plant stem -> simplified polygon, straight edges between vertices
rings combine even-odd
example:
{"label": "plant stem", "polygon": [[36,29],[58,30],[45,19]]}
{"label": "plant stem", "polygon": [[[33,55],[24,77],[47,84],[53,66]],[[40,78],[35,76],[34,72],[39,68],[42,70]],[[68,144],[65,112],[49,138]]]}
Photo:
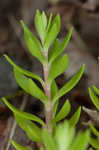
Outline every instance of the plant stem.
{"label": "plant stem", "polygon": [[52,118],[52,103],[48,103],[50,104],[46,105],[45,109],[45,113],[46,123],[46,127],[52,135],[52,127],[50,123],[50,122]]}
{"label": "plant stem", "polygon": [[52,128],[50,124],[50,122],[52,118],[52,109],[51,94],[51,90],[50,86],[51,88],[51,84],[47,82],[48,78],[49,72],[50,67],[48,63],[48,51],[45,50],[44,53],[43,53],[46,58],[47,61],[46,66],[45,64],[43,70],[44,68],[44,89],[45,93],[49,100],[49,102],[50,103],[46,104],[45,109],[45,113],[46,127],[49,131],[51,134],[52,132]]}
{"label": "plant stem", "polygon": [[48,76],[49,72],[49,64],[46,64],[44,67],[44,89],[45,93],[49,100],[51,100],[50,87],[50,83],[47,83]]}

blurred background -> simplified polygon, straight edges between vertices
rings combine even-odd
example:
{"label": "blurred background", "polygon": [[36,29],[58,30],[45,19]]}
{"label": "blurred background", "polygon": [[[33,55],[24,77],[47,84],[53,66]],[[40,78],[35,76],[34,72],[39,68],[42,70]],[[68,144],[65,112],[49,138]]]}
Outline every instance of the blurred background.
{"label": "blurred background", "polygon": [[[5,52],[6,53],[14,59],[19,64],[26,67],[26,68],[30,66],[32,60],[28,54],[28,52],[23,39],[23,31],[20,24],[20,20],[24,20],[25,24],[31,29],[33,33],[37,35],[35,29],[33,19],[36,9],[43,10],[47,13],[48,17],[51,11],[52,12],[54,17],[58,12],[60,14],[61,18],[61,30],[59,36],[60,39],[64,38],[69,29],[69,28],[74,27],[73,33],[72,36],[71,41],[66,49],[66,53],[67,52],[70,59],[70,64],[67,72],[66,73],[66,77],[68,78],[72,76],[76,71],[79,68],[80,64],[85,63],[86,65],[85,78],[87,82],[88,86],[90,86],[93,84],[99,86],[99,78],[98,80],[99,73],[99,69],[97,58],[99,55],[99,1],[97,0],[20,0],[1,0],[0,3],[0,56],[1,54],[0,61],[0,96],[5,95],[7,95],[17,88],[16,82],[14,80],[13,76],[12,71],[8,71],[12,69],[11,68],[7,63],[2,56]],[[39,71],[40,68],[39,63],[34,60],[35,65],[31,65],[34,67],[34,72],[36,71],[38,74],[42,71]],[[9,86],[10,83],[10,88]]]}
{"label": "blurred background", "polygon": [[[9,55],[17,64],[27,69],[32,71],[41,76],[43,75],[41,71],[42,67],[40,63],[35,59],[30,56],[27,50],[26,46],[24,42],[23,32],[22,28],[20,24],[20,20],[23,20],[24,22],[37,37],[38,36],[35,30],[34,21],[34,17],[36,9],[43,10],[46,12],[47,16],[52,12],[54,17],[58,12],[61,17],[61,30],[59,36],[61,41],[66,35],[71,27],[73,27],[72,37],[65,51],[68,55],[69,59],[69,66],[65,73],[61,76],[56,79],[59,88],[80,68],[81,64],[86,64],[85,72],[82,78],[77,87],[72,90],[70,94],[71,102],[73,99],[73,104],[75,108],[79,105],[84,105],[88,107],[92,105],[89,99],[88,92],[88,87],[94,85],[99,86],[99,64],[98,60],[99,52],[99,0],[0,0],[0,97],[5,96],[11,95],[11,94],[16,92],[19,88],[14,78],[12,68],[4,58],[3,55],[5,53]],[[0,119],[1,123],[0,128],[0,141],[3,146],[0,146],[0,150],[5,150],[4,146],[7,142],[7,138],[4,142],[4,136],[11,130],[8,127],[8,122],[6,123],[2,121],[6,118],[4,116],[3,119]],[[30,109],[34,113],[38,113],[40,110],[40,105],[36,106],[34,99],[34,105],[30,100],[30,104],[28,108],[30,112]],[[0,114],[6,114],[8,110],[3,106],[2,102],[0,102]],[[24,143],[21,138],[21,143]],[[5,129],[7,129],[6,134],[5,133]],[[26,142],[29,143],[29,141]]]}

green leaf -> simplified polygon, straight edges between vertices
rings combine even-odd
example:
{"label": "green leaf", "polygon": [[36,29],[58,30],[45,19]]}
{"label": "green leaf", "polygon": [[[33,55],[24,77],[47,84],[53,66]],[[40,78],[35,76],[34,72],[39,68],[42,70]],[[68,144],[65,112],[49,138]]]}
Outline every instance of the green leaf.
{"label": "green leaf", "polygon": [[38,135],[38,129],[35,129],[38,127],[34,128],[33,124],[32,126],[28,126],[26,132],[29,138],[30,139],[34,142],[42,142],[41,133],[41,131]]}
{"label": "green leaf", "polygon": [[[53,99],[53,98],[58,91],[58,87],[55,81],[56,80],[53,80],[51,86],[51,99]],[[52,114],[52,118],[54,118],[56,113],[59,102],[58,100],[54,105],[53,107]]]}
{"label": "green leaf", "polygon": [[98,137],[99,137],[99,131],[97,130],[96,129],[93,125],[94,124],[90,123],[90,128],[93,133]]}
{"label": "green leaf", "polygon": [[90,137],[90,143],[95,149],[99,150],[99,140],[98,140],[94,138]]}
{"label": "green leaf", "polygon": [[[70,149],[69,150],[86,150],[87,147],[88,145],[88,142],[89,142],[89,135],[90,135],[88,130],[82,133],[80,132],[78,134],[72,144],[70,145]],[[72,145],[72,146],[71,146]]]}
{"label": "green leaf", "polygon": [[53,99],[53,98],[58,91],[58,87],[55,80],[53,80],[51,86],[51,99]]}
{"label": "green leaf", "polygon": [[48,60],[50,64],[54,61],[53,60],[57,58],[57,55],[59,56],[61,53],[59,55],[58,54],[60,50],[61,45],[60,47],[61,44],[59,39],[56,39],[49,51],[48,56]]}
{"label": "green leaf", "polygon": [[28,87],[28,82],[29,78],[28,78],[22,73],[15,68],[14,69],[14,75],[17,82],[21,88],[25,91],[30,94]]}
{"label": "green leaf", "polygon": [[[59,32],[60,30],[61,23],[60,18],[60,14],[57,14],[53,21],[51,25],[51,28],[56,22],[57,26]],[[51,29],[50,27],[49,31]]]}
{"label": "green leaf", "polygon": [[30,36],[33,41],[34,41],[38,48],[38,49],[42,50],[42,47],[40,42],[36,37],[29,29],[24,23],[21,19],[21,22],[20,22],[24,30],[27,32],[28,36]]}
{"label": "green leaf", "polygon": [[57,122],[63,119],[69,114],[71,107],[69,100],[65,100],[67,101],[65,102],[60,110],[56,116],[53,120],[53,121]]}
{"label": "green leaf", "polygon": [[95,150],[91,147],[89,147],[88,150]]}
{"label": "green leaf", "polygon": [[56,131],[55,138],[56,142],[56,146],[59,147],[55,149],[62,150],[69,150],[69,146],[71,146],[71,143],[74,137],[74,132],[75,134],[74,128],[70,127],[68,123],[68,121],[67,123],[66,121],[62,123],[57,126]]}
{"label": "green leaf", "polygon": [[72,29],[71,27],[68,33],[62,42],[60,42],[57,38],[49,52],[49,56],[48,57],[50,65],[57,57],[61,55],[63,51],[66,47],[70,40],[72,33]]}
{"label": "green leaf", "polygon": [[32,95],[33,96],[39,99],[44,103],[46,103],[47,100],[48,102],[48,98],[47,97],[40,88],[36,87],[38,86],[32,81],[34,80],[29,79],[28,82],[28,86],[29,90]]}
{"label": "green leaf", "polygon": [[84,71],[85,65],[83,64],[82,66],[78,71],[72,78],[72,79],[65,84],[54,97],[53,100],[55,103],[57,99],[58,99],[65,94],[71,90],[78,82],[82,76]]}
{"label": "green leaf", "polygon": [[49,17],[48,23],[47,27],[46,32],[48,32],[51,26],[52,16],[52,12]]}
{"label": "green leaf", "polygon": [[81,107],[79,107],[75,113],[73,115],[69,121],[69,125],[71,126],[75,126],[78,122],[80,117],[81,111]]}
{"label": "green leaf", "polygon": [[56,149],[56,145],[54,140],[50,134],[47,130],[43,130],[42,132],[42,136],[43,142],[45,146],[46,150],[55,150]]}
{"label": "green leaf", "polygon": [[20,87],[25,91],[31,95],[39,99],[44,103],[47,101],[45,100],[49,100],[48,99],[40,88],[36,85],[34,81],[30,79],[25,76],[20,72],[16,69],[14,67],[14,72],[15,78]]}
{"label": "green leaf", "polygon": [[20,144],[17,143],[13,140],[11,140],[12,145],[17,149],[15,150],[31,150],[33,149],[28,146],[25,147],[20,145]]}
{"label": "green leaf", "polygon": [[45,12],[43,11],[41,15],[42,21],[42,23],[45,30],[47,26],[47,18]]}
{"label": "green leaf", "polygon": [[54,119],[59,105],[59,100],[57,100],[55,104],[54,102],[52,113],[52,119]]}
{"label": "green leaf", "polygon": [[40,150],[44,150],[44,148],[42,147],[40,147]]}
{"label": "green leaf", "polygon": [[50,82],[58,76],[64,72],[65,72],[68,66],[68,56],[66,55],[62,56],[61,56],[56,59],[55,60],[52,64],[50,69],[48,78],[48,82]]}
{"label": "green leaf", "polygon": [[23,117],[25,119],[31,120],[39,123],[44,126],[45,126],[45,123],[42,121],[44,120],[42,120],[38,117],[32,114],[25,112],[23,112],[18,109],[11,104],[6,100],[7,99],[3,97],[2,99],[3,101],[12,112],[15,113],[21,117]]}
{"label": "green leaf", "polygon": [[44,82],[40,77],[33,73],[22,68],[15,64],[11,59],[9,59],[11,58],[6,55],[4,55],[4,56],[11,65],[20,72],[29,77],[31,77],[39,81],[42,85],[43,86],[44,86]]}
{"label": "green leaf", "polygon": [[[47,24],[47,20],[44,12],[41,14],[39,10],[37,10],[36,13],[34,20],[35,22],[35,27],[37,31],[39,36],[40,36],[41,40],[44,41],[45,40],[46,30],[45,29]],[[45,24],[44,25],[44,23],[45,23]]]}
{"label": "green leaf", "polygon": [[91,99],[93,103],[99,111],[99,99],[94,93],[91,88],[87,89],[89,90],[89,94]]}
{"label": "green leaf", "polygon": [[97,95],[99,95],[99,89],[97,88],[95,87],[97,86],[93,86],[93,88]]}
{"label": "green leaf", "polygon": [[22,27],[23,25],[24,33],[24,39],[28,49],[31,54],[35,57],[43,64],[47,63],[46,62],[46,59],[41,50],[42,50],[40,45],[38,41],[34,35],[32,34],[24,23],[25,22],[21,21]]}
{"label": "green leaf", "polygon": [[46,35],[45,41],[44,44],[44,49],[47,50],[48,50],[48,49],[56,38],[60,30],[60,16],[57,14],[53,21],[49,30],[47,34]]}
{"label": "green leaf", "polygon": [[14,113],[14,114],[16,121],[19,125],[26,133],[29,139],[33,141],[34,142],[41,142],[42,141],[41,136],[41,129],[37,127],[34,123],[27,119],[26,118],[24,119],[25,118],[20,116],[16,113]]}

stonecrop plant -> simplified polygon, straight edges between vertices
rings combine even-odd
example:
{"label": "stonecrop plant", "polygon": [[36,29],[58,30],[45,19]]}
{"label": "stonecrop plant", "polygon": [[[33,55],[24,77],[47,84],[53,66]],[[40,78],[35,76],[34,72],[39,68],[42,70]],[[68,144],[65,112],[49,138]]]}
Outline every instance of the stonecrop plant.
{"label": "stonecrop plant", "polygon": [[[77,134],[75,139],[75,126],[79,119],[81,111],[81,107],[79,107],[72,117],[68,120],[66,118],[69,113],[71,109],[71,103],[67,99],[61,108],[58,113],[56,113],[58,108],[60,98],[65,94],[71,90],[78,82],[82,76],[84,71],[85,65],[83,64],[80,68],[68,82],[64,84],[62,88],[59,90],[55,80],[59,75],[66,71],[69,63],[68,57],[66,54],[62,54],[67,45],[71,37],[72,31],[72,27],[64,39],[60,41],[57,37],[60,30],[60,17],[58,13],[54,19],[52,19],[52,14],[50,14],[48,21],[45,12],[40,13],[37,9],[34,21],[36,30],[39,36],[39,39],[30,31],[23,21],[21,21],[22,26],[24,31],[24,39],[27,47],[30,54],[36,58],[41,62],[43,69],[43,78],[33,73],[22,68],[17,65],[6,55],[4,56],[7,60],[13,67],[14,75],[16,80],[19,85],[24,91],[42,102],[44,106],[45,118],[45,122],[40,118],[32,114],[22,111],[16,108],[10,103],[8,101],[4,96],[2,99],[3,101],[9,108],[13,113],[16,120],[18,124],[25,132],[27,136],[31,141],[35,142],[40,143],[40,150],[85,150],[88,144],[89,138],[89,131],[81,132]],[[11,142],[17,150],[34,150],[28,146],[24,147],[15,142],[16,141],[11,140]],[[34,79],[39,81],[42,87],[42,89],[39,88]],[[66,119],[63,123],[59,122],[64,119]],[[37,125],[40,124],[40,126]]]}

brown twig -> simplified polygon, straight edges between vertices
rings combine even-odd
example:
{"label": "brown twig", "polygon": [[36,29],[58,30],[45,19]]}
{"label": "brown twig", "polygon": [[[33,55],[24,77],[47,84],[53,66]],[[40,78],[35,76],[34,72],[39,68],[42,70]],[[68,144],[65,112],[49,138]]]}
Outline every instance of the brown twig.
{"label": "brown twig", "polygon": [[[10,144],[10,139],[12,139],[14,135],[17,124],[15,120],[14,119],[13,123],[9,137],[9,138],[8,140],[8,136],[5,141],[8,141],[7,146],[6,144],[5,150],[9,150],[11,143]],[[22,112],[25,108],[27,104],[28,100],[28,95],[25,95],[23,99],[22,103],[20,107],[20,109]]]}

